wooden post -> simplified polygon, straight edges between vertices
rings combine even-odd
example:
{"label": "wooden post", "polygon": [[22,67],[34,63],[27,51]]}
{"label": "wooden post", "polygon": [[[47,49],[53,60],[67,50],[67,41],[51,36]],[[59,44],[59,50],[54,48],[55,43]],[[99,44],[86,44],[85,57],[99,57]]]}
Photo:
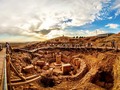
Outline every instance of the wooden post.
{"label": "wooden post", "polygon": [[13,69],[14,73],[16,73],[19,78],[21,78],[21,80],[25,81],[26,80],[24,76],[18,72],[18,71],[10,61],[11,68]]}

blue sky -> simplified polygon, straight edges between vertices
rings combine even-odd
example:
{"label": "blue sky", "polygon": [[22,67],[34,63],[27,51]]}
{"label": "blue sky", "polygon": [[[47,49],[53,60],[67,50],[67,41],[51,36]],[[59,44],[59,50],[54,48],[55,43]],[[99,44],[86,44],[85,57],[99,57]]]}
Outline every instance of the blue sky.
{"label": "blue sky", "polygon": [[[104,29],[106,32],[111,33],[116,33],[120,32],[120,25],[119,27],[120,23],[120,15],[116,16],[117,17],[114,16],[115,12],[113,12],[109,14],[113,14],[110,16],[114,18],[110,19],[106,19],[100,20],[96,20],[93,22],[89,24],[86,24],[82,26],[71,26],[66,28],[66,29],[73,30],[82,30],[80,29],[85,30],[90,30],[90,31],[98,29]],[[106,27],[107,24],[116,24],[119,26],[115,28],[113,28],[109,27],[111,26]]]}
{"label": "blue sky", "polygon": [[120,31],[120,0],[41,0],[43,1],[37,0],[25,0],[27,1],[21,0],[0,0],[0,42],[7,42],[5,41],[14,42],[37,41],[41,41],[45,40],[64,35],[67,36],[93,36],[98,34],[107,33],[119,33]]}
{"label": "blue sky", "polygon": [[[100,19],[95,20],[94,22],[90,23],[80,26],[70,26],[65,29],[74,30],[82,30],[80,29],[84,30],[88,30],[92,31],[97,29],[101,29],[105,31],[107,33],[119,33],[120,31],[120,14],[116,16],[117,15],[115,15],[118,10],[119,9],[114,9],[116,10],[110,10],[106,12],[108,13],[104,14],[104,16],[101,15],[102,20]],[[119,25],[117,26],[115,28],[113,27],[111,27],[107,24],[113,24],[113,26],[115,25]],[[112,3],[116,2],[114,0],[109,4],[112,5],[114,4]],[[109,7],[104,8],[107,10],[110,9],[110,5]],[[120,3],[119,4],[120,6]],[[106,26],[107,25],[109,26]]]}

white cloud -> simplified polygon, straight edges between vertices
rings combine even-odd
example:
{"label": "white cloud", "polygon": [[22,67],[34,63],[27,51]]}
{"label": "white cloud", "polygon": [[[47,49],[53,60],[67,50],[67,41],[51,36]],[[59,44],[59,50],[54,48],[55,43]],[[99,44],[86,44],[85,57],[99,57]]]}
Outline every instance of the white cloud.
{"label": "white cloud", "polygon": [[[82,0],[1,0],[0,3],[0,26],[1,24],[0,28],[5,27],[7,27],[7,29],[1,29],[4,31],[0,31],[0,35],[2,33],[14,34],[15,36],[16,34],[21,35],[31,36],[40,37],[45,37],[39,33],[35,33],[34,31],[39,31],[44,29],[58,28],[63,29],[68,26],[79,26],[94,22],[96,19],[100,19],[101,12],[100,14],[100,12],[104,6],[103,7],[104,3],[106,3],[110,1],[108,0],[86,0],[88,1]],[[72,21],[70,22],[64,23],[61,21],[64,21],[68,19],[72,19]],[[54,36],[52,32],[57,32],[57,30],[52,30],[49,35]],[[59,33],[55,35],[62,35]],[[61,31],[61,33],[63,32],[65,31]],[[74,33],[74,30],[73,32],[70,33]]]}
{"label": "white cloud", "polygon": [[115,0],[115,1],[112,7],[113,10],[117,10],[117,13],[116,11],[115,16],[118,16],[120,13],[120,0]]}
{"label": "white cloud", "polygon": [[88,30],[82,30],[74,31],[66,30],[62,31],[64,30],[61,30],[57,31],[59,30],[54,30],[50,32],[50,33],[46,35],[46,38],[49,39],[54,37],[63,36],[63,35],[72,37],[75,36],[86,36],[84,37],[89,36],[95,36],[99,34],[107,33],[105,30],[97,29],[92,31]]}
{"label": "white cloud", "polygon": [[111,23],[104,26],[107,27],[108,27],[112,29],[115,29],[119,27],[119,26],[120,25]]}
{"label": "white cloud", "polygon": [[114,17],[110,16],[112,17],[108,17],[108,19],[112,19]]}
{"label": "white cloud", "polygon": [[105,33],[105,31],[103,30],[97,29],[92,31],[90,30],[80,30],[75,33],[73,33],[73,36],[96,36],[94,35]]}
{"label": "white cloud", "polygon": [[[33,37],[37,39],[41,39],[42,40],[43,39],[43,35],[39,33],[35,33],[30,31],[30,30],[23,29],[15,27],[0,27],[0,34],[4,34],[2,35],[7,34],[9,34],[11,36],[12,35],[13,36],[14,34],[15,37],[20,35],[23,36],[29,37]],[[7,32],[7,33],[6,34],[6,32]]]}

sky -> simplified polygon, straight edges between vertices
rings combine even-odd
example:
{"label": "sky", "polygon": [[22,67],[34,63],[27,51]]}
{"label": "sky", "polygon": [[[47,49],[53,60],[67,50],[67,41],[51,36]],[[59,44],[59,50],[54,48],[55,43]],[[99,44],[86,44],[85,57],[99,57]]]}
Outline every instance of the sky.
{"label": "sky", "polygon": [[77,36],[92,36],[105,33],[119,33],[120,31],[120,0],[0,0],[0,42],[7,42],[5,41],[12,42],[17,42],[38,41],[42,41],[53,38],[61,36],[72,36],[70,37]]}

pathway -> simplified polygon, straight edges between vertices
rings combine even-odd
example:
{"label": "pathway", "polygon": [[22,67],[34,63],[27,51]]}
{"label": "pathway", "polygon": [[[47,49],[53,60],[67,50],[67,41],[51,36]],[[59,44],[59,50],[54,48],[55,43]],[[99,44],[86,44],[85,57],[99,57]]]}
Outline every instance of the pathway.
{"label": "pathway", "polygon": [[2,72],[3,66],[3,61],[5,57],[5,50],[4,48],[1,52],[0,50],[0,83],[1,81]]}

